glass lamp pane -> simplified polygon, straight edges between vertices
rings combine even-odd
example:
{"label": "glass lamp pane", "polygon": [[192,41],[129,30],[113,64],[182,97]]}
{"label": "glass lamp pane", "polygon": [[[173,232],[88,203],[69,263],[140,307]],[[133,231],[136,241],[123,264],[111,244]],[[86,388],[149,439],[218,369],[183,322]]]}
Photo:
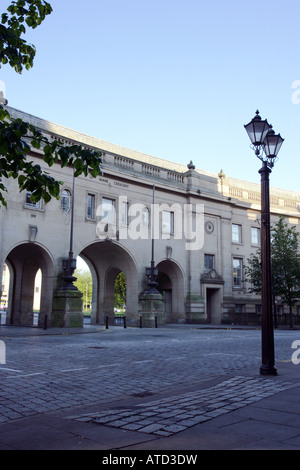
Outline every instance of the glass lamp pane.
{"label": "glass lamp pane", "polygon": [[269,132],[264,141],[264,151],[267,157],[270,158],[275,158],[277,155],[279,151],[284,140],[280,135],[281,134],[275,135],[273,130],[273,132]]}
{"label": "glass lamp pane", "polygon": [[267,120],[262,120],[257,111],[255,116],[252,120],[251,122],[244,126],[253,145],[261,145],[263,142],[270,128],[269,124],[268,124]]}

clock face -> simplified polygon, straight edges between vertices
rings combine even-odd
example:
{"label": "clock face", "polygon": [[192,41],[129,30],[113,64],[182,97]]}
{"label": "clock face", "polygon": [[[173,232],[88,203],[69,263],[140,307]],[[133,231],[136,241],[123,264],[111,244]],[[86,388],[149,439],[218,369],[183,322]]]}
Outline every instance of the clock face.
{"label": "clock face", "polygon": [[144,227],[148,227],[149,225],[150,216],[149,209],[146,207],[145,207],[142,212],[142,218]]}
{"label": "clock face", "polygon": [[214,226],[212,222],[209,221],[205,223],[205,229],[207,233],[212,233],[214,230]]}

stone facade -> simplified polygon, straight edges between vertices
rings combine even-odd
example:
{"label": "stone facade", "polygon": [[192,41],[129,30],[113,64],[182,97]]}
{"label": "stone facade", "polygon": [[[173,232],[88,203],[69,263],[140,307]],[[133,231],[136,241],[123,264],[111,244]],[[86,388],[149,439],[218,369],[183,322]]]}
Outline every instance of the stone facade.
{"label": "stone facade", "polygon": [[[182,165],[151,156],[96,139],[8,107],[10,114],[32,123],[43,131],[48,138],[59,138],[67,143],[79,143],[87,147],[103,151],[103,174],[95,179],[90,176],[76,178],[73,192],[73,173],[72,168],[46,167],[37,151],[33,149],[29,158],[37,162],[56,178],[63,181],[60,200],[53,200],[46,206],[42,203],[34,205],[24,192],[19,193],[15,180],[6,181],[8,208],[0,208],[0,266],[6,265],[10,273],[9,299],[6,320],[7,324],[31,325],[33,316],[34,279],[39,268],[42,273],[39,326],[47,322],[48,326],[77,326],[78,319],[69,314],[67,322],[57,315],[64,297],[59,289],[62,285],[62,260],[68,257],[71,225],[71,204],[74,209],[74,229],[73,244],[74,256],[82,256],[91,270],[93,281],[92,324],[104,324],[107,316],[112,322],[114,317],[113,300],[115,279],[119,272],[124,272],[127,282],[126,316],[128,325],[138,325],[141,312],[140,299],[147,287],[146,268],[150,266],[153,252],[155,265],[158,269],[158,287],[163,296],[165,322],[210,323],[259,323],[260,298],[247,292],[248,286],[244,279],[243,270],[248,258],[259,246],[260,215],[260,184],[230,178],[221,171],[217,174],[196,170],[192,162]],[[290,224],[300,227],[300,193],[271,189],[271,222],[276,223],[280,215],[284,215]],[[64,303],[70,305],[74,299]]]}

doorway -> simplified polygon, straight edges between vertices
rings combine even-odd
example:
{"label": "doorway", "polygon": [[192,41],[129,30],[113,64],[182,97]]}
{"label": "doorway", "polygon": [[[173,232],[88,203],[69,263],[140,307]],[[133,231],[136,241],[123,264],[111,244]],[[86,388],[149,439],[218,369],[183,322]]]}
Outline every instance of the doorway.
{"label": "doorway", "polygon": [[219,286],[218,288],[212,287],[207,287],[206,290],[206,303],[207,323],[210,324],[220,324],[221,322],[221,289]]}
{"label": "doorway", "polygon": [[165,308],[166,322],[177,322],[184,319],[184,278],[180,267],[172,260],[163,260],[157,264],[158,272],[158,291],[164,295]]}

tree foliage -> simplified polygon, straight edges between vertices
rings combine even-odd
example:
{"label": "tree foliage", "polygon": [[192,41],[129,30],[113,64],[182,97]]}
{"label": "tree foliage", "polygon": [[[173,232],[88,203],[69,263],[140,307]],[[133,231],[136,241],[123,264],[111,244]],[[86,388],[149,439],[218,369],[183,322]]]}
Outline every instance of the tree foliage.
{"label": "tree foliage", "polygon": [[250,282],[250,286],[247,292],[253,293],[260,294],[262,286],[261,269],[261,250],[262,249],[258,248],[255,254],[251,252],[250,258],[247,259],[248,265],[246,265],[244,270],[246,279]]}
{"label": "tree foliage", "polygon": [[16,72],[21,73],[24,67],[28,70],[33,66],[33,62],[36,52],[35,46],[27,43],[21,36],[26,33],[25,23],[29,27],[33,29],[40,25],[47,15],[51,14],[52,8],[48,2],[41,0],[18,0],[11,2],[7,9],[7,13],[3,13],[0,28],[0,59],[2,64],[8,64],[15,69]]}
{"label": "tree foliage", "polygon": [[74,283],[74,284],[82,294],[84,296],[82,297],[83,303],[83,308],[86,309],[88,305],[91,305],[92,299],[92,292],[93,288],[92,283],[92,278],[91,274],[89,270],[77,269],[76,269],[74,273],[74,275],[77,279]]}
{"label": "tree foliage", "polygon": [[[272,231],[271,246],[271,254],[273,293],[276,297],[280,298],[283,304],[289,306],[290,312],[290,324],[292,327],[292,308],[296,302],[300,300],[300,235],[295,226],[289,227],[282,216],[275,225]],[[251,284],[248,292],[261,293],[261,267],[260,263],[261,259],[261,251],[259,248],[256,253],[251,255],[248,259],[248,264],[245,268],[245,274],[246,278]]]}
{"label": "tree foliage", "polygon": [[296,226],[289,227],[282,217],[274,228],[272,239],[272,260],[273,282],[273,286],[275,294],[280,297],[283,303],[289,306],[290,310],[290,320],[292,320],[292,308],[295,303],[300,300],[300,265],[299,242],[299,234],[296,230]]}
{"label": "tree foliage", "polygon": [[[20,119],[12,119],[6,105],[0,104],[0,204],[6,205],[4,194],[7,190],[2,178],[12,178],[17,179],[20,191],[27,190],[32,193],[31,198],[34,203],[42,199],[47,203],[54,197],[59,199],[60,187],[63,182],[55,179],[39,165],[28,159],[29,152],[35,149],[39,151],[47,167],[51,167],[54,163],[58,163],[62,168],[68,165],[74,167],[75,178],[84,173],[85,177],[89,173],[94,177],[101,173],[101,152],[83,148],[81,145],[65,145],[58,139],[49,140],[41,131],[34,126]],[[26,32],[25,24],[33,29],[40,25],[47,15],[53,11],[50,4],[42,0],[18,0],[12,2],[7,9],[7,13],[2,14],[0,28],[0,67],[4,64],[9,64],[17,73],[21,73],[24,68],[28,70],[32,67],[36,51],[34,46],[27,43],[21,36]]]}
{"label": "tree foliage", "polygon": [[123,308],[123,307],[126,303],[126,278],[123,272],[120,272],[116,278],[115,284],[114,297],[114,306],[117,308]]}

